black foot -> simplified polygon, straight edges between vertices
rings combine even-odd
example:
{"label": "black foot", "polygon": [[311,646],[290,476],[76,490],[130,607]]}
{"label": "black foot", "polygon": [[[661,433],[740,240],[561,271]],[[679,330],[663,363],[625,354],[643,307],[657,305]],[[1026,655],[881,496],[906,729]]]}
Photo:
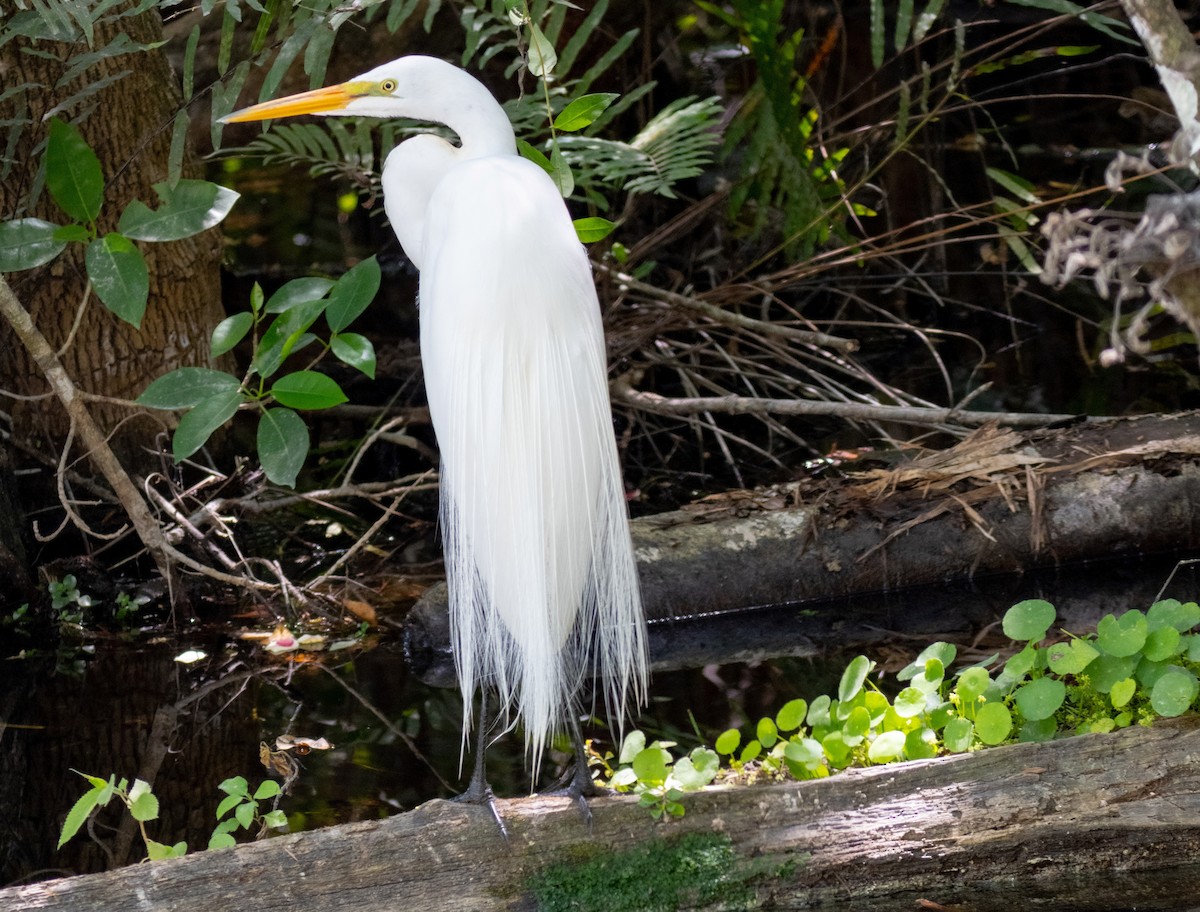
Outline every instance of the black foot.
{"label": "black foot", "polygon": [[451,799],[456,802],[476,804],[485,806],[495,822],[503,839],[508,843],[509,837],[507,827],[498,809],[492,789],[482,777],[477,778],[474,774],[467,790]]}
{"label": "black foot", "polygon": [[573,721],[571,727],[571,732],[575,756],[573,767],[557,781],[548,794],[562,794],[572,799],[576,804],[589,835],[592,829],[593,816],[587,799],[598,795],[599,791],[592,779],[585,749],[578,723]]}

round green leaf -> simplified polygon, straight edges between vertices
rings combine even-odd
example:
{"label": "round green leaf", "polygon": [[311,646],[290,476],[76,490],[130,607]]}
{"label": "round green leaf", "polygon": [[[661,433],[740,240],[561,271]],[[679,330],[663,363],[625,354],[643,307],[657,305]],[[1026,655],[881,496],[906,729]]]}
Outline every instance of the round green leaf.
{"label": "round green leaf", "polygon": [[1008,736],[1012,729],[1012,721],[1011,714],[1006,706],[999,702],[991,702],[982,706],[977,713],[975,721],[975,730],[980,739],[984,744],[993,745],[1003,742]]}
{"label": "round green leaf", "polygon": [[798,729],[803,723],[807,710],[807,702],[802,699],[794,699],[785,704],[777,714],[775,721],[779,731],[786,732]]}
{"label": "round green leaf", "polygon": [[282,377],[270,388],[271,395],[282,405],[295,409],[308,410],[329,408],[345,402],[349,399],[334,380],[326,375],[316,371],[299,371]]}
{"label": "round green leaf", "polygon": [[1147,612],[1147,620],[1149,629],[1153,631],[1163,626],[1170,626],[1182,633],[1189,631],[1200,622],[1200,606],[1195,602],[1182,603],[1175,599],[1167,599],[1154,603]]}
{"label": "round green leaf", "polygon": [[666,750],[656,747],[648,747],[639,752],[632,762],[632,767],[640,782],[647,785],[660,785],[664,783],[668,774],[671,757]]}
{"label": "round green leaf", "polygon": [[718,753],[724,755],[732,755],[737,749],[740,744],[741,737],[740,732],[736,729],[729,729],[724,732],[717,738],[714,746]]}
{"label": "round green leaf", "polygon": [[842,733],[845,743],[851,746],[855,746],[862,742],[871,729],[871,715],[865,707],[858,706],[852,710],[842,727]]}
{"label": "round green leaf", "polygon": [[146,241],[161,242],[177,240],[189,237],[214,226],[224,219],[239,196],[236,192],[204,180],[182,179],[173,187],[167,182],[154,184],[154,188],[162,202],[157,210],[152,210],[139,200],[131,201],[122,214],[119,223],[119,230],[128,237]]}
{"label": "round green leaf", "polygon": [[71,217],[80,221],[93,222],[99,214],[103,199],[103,176],[99,161],[76,127],[55,117],[51,119],[45,159],[46,185],[56,203]]}
{"label": "round green leaf", "polygon": [[906,740],[906,733],[898,731],[888,731],[882,733],[872,741],[868,750],[868,759],[875,763],[882,763],[894,760],[901,756],[904,751]]}
{"label": "round green leaf", "polygon": [[1050,646],[1047,651],[1048,664],[1051,670],[1060,675],[1078,675],[1094,660],[1101,654],[1089,643],[1081,639],[1074,639],[1064,643],[1060,643]]}
{"label": "round green leaf", "polygon": [[57,236],[60,226],[34,217],[0,222],[0,273],[10,273],[37,267],[53,260],[66,247],[67,241]]}
{"label": "round green leaf", "polygon": [[1023,723],[1018,734],[1018,740],[1024,743],[1050,741],[1057,735],[1057,724],[1053,718],[1040,720],[1028,720]]}
{"label": "round green leaf", "polygon": [[797,764],[811,770],[817,768],[825,762],[825,753],[821,743],[812,738],[805,738],[789,741],[786,745],[784,751],[785,759],[791,763]]}
{"label": "round green leaf", "polygon": [[330,338],[331,350],[336,357],[344,363],[360,371],[370,378],[374,380],[376,365],[376,355],[373,345],[369,339],[357,333],[339,333]]}
{"label": "round green leaf", "polygon": [[181,417],[173,436],[172,447],[174,459],[178,462],[196,452],[216,430],[233,417],[242,401],[240,389],[233,389],[213,395],[193,408]]}
{"label": "round green leaf", "polygon": [[972,703],[985,693],[991,684],[991,679],[986,669],[976,666],[964,670],[959,676],[955,691],[964,704]]}
{"label": "round green leaf", "polygon": [[1017,690],[1014,697],[1018,709],[1026,719],[1034,721],[1050,718],[1062,704],[1066,695],[1066,687],[1062,681],[1054,678],[1043,677],[1031,681]]}
{"label": "round green leaf", "polygon": [[1181,637],[1179,632],[1174,626],[1163,626],[1149,631],[1143,649],[1143,656],[1150,661],[1162,661],[1172,657],[1182,650]]}
{"label": "round green leaf", "polygon": [[923,669],[912,676],[910,680],[910,686],[926,694],[937,692],[944,680],[945,674],[945,667],[939,658],[932,657],[927,660]]}
{"label": "round green leaf", "polygon": [[1094,689],[1101,693],[1109,693],[1115,683],[1132,676],[1141,658],[1137,654],[1124,657],[1116,657],[1109,655],[1101,655],[1088,666],[1088,677]]}
{"label": "round green leaf", "polygon": [[175,369],[152,382],[136,401],[146,407],[171,410],[192,408],[217,395],[230,393],[238,390],[240,385],[238,379],[227,373],[206,368],[186,367]]}
{"label": "round green leaf", "polygon": [[88,276],[101,302],[119,317],[135,327],[139,327],[147,304],[149,288],[148,268],[141,253],[133,243],[120,234],[110,233],[101,238],[97,238],[88,245],[85,261]]}
{"label": "round green leaf", "polygon": [[929,759],[938,755],[937,733],[928,727],[922,727],[907,733],[905,737],[904,754],[908,759]]}
{"label": "round green leaf", "polygon": [[1052,603],[1039,599],[1031,599],[1017,603],[1005,613],[1003,620],[1003,630],[1006,636],[1015,641],[1038,641],[1043,639],[1056,618],[1056,611]]}
{"label": "round green leaf", "polygon": [[588,126],[620,96],[615,93],[595,93],[581,96],[571,101],[558,115],[554,121],[554,129],[565,132],[575,132]]}
{"label": "round green leaf", "polygon": [[943,742],[948,751],[962,754],[970,749],[974,731],[973,723],[959,716],[948,721],[943,730]]}
{"label": "round green leaf", "polygon": [[700,747],[693,750],[690,755],[679,759],[674,765],[671,771],[671,778],[681,790],[689,791],[702,788],[711,782],[719,770],[719,759],[716,753],[709,749]]}
{"label": "round green leaf", "polygon": [[807,723],[810,727],[825,726],[830,725],[830,718],[831,698],[824,693],[811,700],[806,718]]}
{"label": "round green leaf", "polygon": [[625,736],[622,742],[618,760],[619,764],[630,764],[633,760],[646,746],[646,738],[644,733],[635,729]]}
{"label": "round green leaf", "polygon": [[273,483],[287,487],[294,487],[297,476],[307,456],[310,444],[308,430],[302,418],[289,408],[272,408],[264,411],[259,422],[257,436],[257,445],[259,460],[267,476]]}
{"label": "round green leaf", "polygon": [[209,841],[208,846],[210,850],[214,849],[231,848],[236,846],[236,841],[229,833],[213,833]]}
{"label": "round green leaf", "polygon": [[756,729],[757,738],[764,748],[769,749],[773,746],[778,739],[778,732],[772,719],[765,717],[759,720]]}
{"label": "round green leaf", "polygon": [[211,353],[213,357],[218,357],[233,349],[246,335],[253,325],[253,315],[249,312],[241,312],[230,316],[221,321],[213,331],[211,338]]}
{"label": "round green leaf", "polygon": [[744,746],[738,759],[743,764],[750,762],[758,757],[762,751],[762,745],[756,740],[752,740]]}
{"label": "round green leaf", "polygon": [[1130,677],[1117,682],[1113,684],[1109,692],[1110,700],[1114,709],[1120,709],[1127,705],[1135,694],[1137,685],[1135,680]]}
{"label": "round green leaf", "polygon": [[1178,716],[1188,710],[1200,690],[1200,684],[1193,673],[1177,666],[1173,666],[1158,677],[1151,690],[1150,699],[1152,708],[1160,715],[1166,717]]}
{"label": "round green leaf", "polygon": [[381,284],[381,272],[376,258],[372,256],[356,264],[338,279],[329,293],[329,301],[326,307],[326,320],[333,333],[339,333],[363,312],[375,297]]}
{"label": "round green leaf", "polygon": [[1108,614],[1098,623],[1096,643],[1098,648],[1109,655],[1117,657],[1132,656],[1143,648],[1148,632],[1147,620],[1143,613],[1135,609],[1126,612],[1118,618]]}
{"label": "round green leaf", "polygon": [[843,673],[839,686],[838,699],[844,703],[849,702],[860,692],[868,674],[874,666],[873,662],[864,656],[859,655],[852,660]]}
{"label": "round green leaf", "polygon": [[158,800],[154,795],[148,782],[138,778],[130,789],[128,796],[128,805],[131,816],[136,820],[144,822],[157,819],[159,807]]}
{"label": "round green leaf", "polygon": [[921,714],[926,706],[926,693],[916,687],[910,686],[900,691],[894,702],[895,712],[902,718],[912,718]]}
{"label": "round green leaf", "polygon": [[918,655],[916,659],[898,672],[896,676],[899,681],[907,681],[922,671],[927,669],[928,662],[933,658],[941,663],[943,670],[953,664],[957,653],[956,647],[952,644],[939,641],[928,646]]}

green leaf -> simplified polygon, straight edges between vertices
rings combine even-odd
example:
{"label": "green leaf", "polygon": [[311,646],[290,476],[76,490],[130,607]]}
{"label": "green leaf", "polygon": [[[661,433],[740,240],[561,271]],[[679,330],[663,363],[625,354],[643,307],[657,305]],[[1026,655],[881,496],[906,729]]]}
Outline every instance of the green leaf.
{"label": "green leaf", "polygon": [[864,656],[860,655],[852,659],[844,671],[839,684],[838,699],[844,703],[849,702],[860,692],[867,676],[874,666],[873,662]]}
{"label": "green leaf", "polygon": [[99,799],[107,784],[101,786],[94,786],[78,798],[68,813],[64,821],[57,846],[59,849],[75,835],[99,803]]}
{"label": "green leaf", "polygon": [[307,456],[310,445],[308,430],[302,418],[289,408],[272,408],[264,411],[259,422],[257,436],[257,447],[259,459],[267,476],[273,483],[287,487],[294,487],[297,476]]}
{"label": "green leaf", "polygon": [[1039,201],[1033,184],[1019,176],[995,167],[989,167],[984,170],[990,178],[1010,193],[1027,203],[1035,203]]}
{"label": "green leaf", "polygon": [[561,195],[565,198],[569,197],[574,190],[575,184],[574,177],[570,166],[563,155],[560,144],[556,141],[552,143],[550,159],[551,167],[550,175]]}
{"label": "green leaf", "polygon": [[895,712],[902,718],[912,718],[918,716],[924,711],[926,704],[926,692],[910,686],[900,691],[895,698],[894,705]]}
{"label": "green leaf", "polygon": [[633,759],[646,747],[646,741],[645,734],[639,730],[634,729],[623,739],[618,762],[621,764],[627,764],[632,763]]}
{"label": "green leaf", "polygon": [[254,803],[247,802],[238,805],[234,812],[234,816],[243,829],[249,829],[254,821],[257,809]]}
{"label": "green leaf", "polygon": [[702,788],[711,782],[719,770],[719,758],[715,752],[707,748],[700,747],[693,750],[690,755],[682,758],[675,763],[671,772],[671,779],[678,784],[680,789],[691,791]]}
{"label": "green leaf", "polygon": [[243,796],[239,795],[227,795],[219,804],[217,808],[216,815],[218,820],[224,817],[231,809],[243,802]]}
{"label": "green leaf", "polygon": [[993,745],[1003,742],[1008,736],[1012,729],[1012,721],[1011,714],[1006,706],[999,702],[991,702],[983,705],[978,711],[975,721],[975,730],[980,739],[984,744]]}
{"label": "green leaf", "polygon": [[1059,675],[1078,675],[1094,660],[1101,654],[1089,643],[1081,639],[1074,639],[1064,643],[1060,643],[1050,646],[1047,651],[1047,658],[1050,669]]}
{"label": "green leaf", "polygon": [[615,93],[595,93],[581,96],[570,102],[553,121],[554,129],[565,132],[575,132],[592,124],[600,114],[620,96]]}
{"label": "green leaf", "polygon": [[283,829],[287,827],[288,823],[286,815],[282,810],[273,810],[264,815],[263,820],[267,826],[276,829]]}
{"label": "green leaf", "polygon": [[632,766],[640,782],[647,785],[660,785],[664,783],[668,774],[671,757],[667,750],[657,747],[647,747],[633,758]]}
{"label": "green leaf", "polygon": [[220,790],[240,798],[249,798],[248,781],[241,775],[225,779],[217,786]]}
{"label": "green leaf", "polygon": [[[787,732],[798,729],[803,724],[807,709],[807,702],[802,699],[793,699],[784,705],[777,714],[775,720],[778,731]],[[724,753],[731,753],[731,751],[720,751]]]}
{"label": "green leaf", "polygon": [[255,791],[253,797],[257,800],[262,800],[272,798],[279,794],[281,790],[279,784],[275,780],[267,779],[262,782]]}
{"label": "green leaf", "polygon": [[56,203],[72,218],[86,222],[94,222],[100,211],[103,200],[104,181],[99,160],[76,127],[55,117],[51,119],[45,159],[46,185]]}
{"label": "green leaf", "polygon": [[1168,659],[1180,652],[1182,648],[1180,632],[1173,627],[1165,626],[1151,631],[1147,636],[1143,651],[1143,656],[1151,661],[1160,661]]}
{"label": "green leaf", "polygon": [[195,235],[218,224],[223,220],[239,197],[236,192],[208,181],[182,178],[175,186],[162,182],[154,184],[154,188],[162,203],[157,210],[152,210],[140,200],[131,201],[121,215],[118,228],[126,236],[145,241],[158,242],[174,241]]}
{"label": "green leaf", "polygon": [[88,245],[85,259],[87,272],[98,297],[105,306],[119,317],[135,327],[139,327],[146,308],[149,289],[148,269],[141,253],[131,241],[118,233],[110,233],[101,238],[97,238]]}
{"label": "green leaf", "polygon": [[173,436],[172,447],[174,459],[177,463],[190,456],[203,446],[214,432],[233,417],[242,401],[241,389],[234,389],[216,394],[193,408],[181,417]]}
{"label": "green leaf", "polygon": [[375,379],[376,361],[376,355],[373,345],[369,339],[357,333],[340,333],[331,337],[330,344],[331,350],[336,357],[344,363],[360,371],[371,379]]}
{"label": "green leaf", "polygon": [[581,243],[587,244],[601,240],[609,235],[615,228],[615,223],[600,217],[585,217],[573,221],[577,236]]}
{"label": "green leaf", "polygon": [[[153,861],[165,860],[170,858],[177,857],[176,851],[174,847],[163,844],[150,839],[146,839],[145,843],[147,850],[148,860]],[[187,844],[183,844],[185,848]]]}
{"label": "green leaf", "polygon": [[1111,702],[1114,709],[1120,709],[1127,705],[1135,694],[1137,685],[1135,680],[1130,677],[1121,680],[1113,684],[1109,692]]}
{"label": "green leaf", "polygon": [[549,159],[541,151],[524,140],[518,139],[517,141],[518,151],[521,156],[533,162],[538,165],[548,174],[553,176],[554,168]]}
{"label": "green leaf", "polygon": [[944,674],[944,669],[952,665],[957,655],[956,647],[952,644],[939,641],[928,646],[910,663],[898,672],[896,676],[899,681],[907,681],[923,671],[928,671],[928,662],[935,659],[940,663]]}
{"label": "green leaf", "polygon": [[756,728],[756,734],[757,738],[764,748],[769,749],[773,747],[778,738],[778,732],[772,719],[763,717],[759,721]]}
{"label": "green leaf", "polygon": [[943,742],[947,750],[957,753],[963,753],[970,749],[974,733],[974,726],[969,720],[962,718],[953,718],[943,728]]}
{"label": "green leaf", "polygon": [[1094,689],[1100,693],[1109,693],[1116,683],[1131,676],[1134,672],[1140,660],[1140,655],[1135,654],[1125,657],[1116,657],[1108,655],[1101,655],[1088,666],[1088,677]]}
{"label": "green leaf", "polygon": [[530,33],[529,47],[527,56],[529,72],[533,75],[539,77],[545,77],[552,74],[557,63],[557,55],[553,46],[537,24],[531,20],[528,24]]}
{"label": "green leaf", "polygon": [[1039,599],[1031,599],[1020,602],[1013,606],[1005,613],[1002,624],[1005,635],[1015,641],[1041,641],[1056,618],[1056,611],[1052,603]]}
{"label": "green leaf", "polygon": [[283,376],[271,387],[270,392],[276,401],[287,407],[304,410],[322,409],[332,407],[349,400],[335,380],[325,374],[315,371],[306,370],[296,372]]}
{"label": "green leaf", "polygon": [[789,741],[785,747],[784,755],[789,764],[796,764],[810,771],[814,770],[825,763],[825,753],[821,743],[812,738],[805,738],[798,740]]}
{"label": "green leaf", "polygon": [[1125,612],[1118,619],[1110,614],[1102,618],[1097,627],[1096,645],[1101,650],[1111,656],[1120,657],[1131,656],[1142,650],[1148,634],[1148,624],[1145,615],[1140,611],[1134,609]]}
{"label": "green leaf", "polygon": [[962,702],[967,703],[972,703],[985,693],[992,683],[987,670],[979,667],[973,667],[964,670],[960,675],[955,690]]}
{"label": "green leaf", "polygon": [[158,799],[153,793],[149,784],[143,780],[136,779],[129,793],[129,800],[128,805],[131,816],[137,821],[142,822],[153,820],[158,817],[159,807]]}
{"label": "green leaf", "polygon": [[324,298],[335,283],[328,279],[317,277],[303,277],[286,282],[267,301],[265,311],[269,313],[282,313],[290,310],[296,306]]}
{"label": "green leaf", "polygon": [[1181,633],[1185,633],[1200,623],[1200,606],[1195,602],[1182,603],[1175,599],[1167,599],[1154,603],[1147,612],[1147,620],[1149,629],[1153,631],[1163,626],[1170,626]]}
{"label": "green leaf", "polygon": [[1200,687],[1195,674],[1177,666],[1172,666],[1160,676],[1151,689],[1150,700],[1152,708],[1160,715],[1166,717],[1175,717],[1187,711],[1200,691]]}
{"label": "green leaf", "polygon": [[209,850],[216,849],[231,848],[236,846],[236,841],[230,834],[222,832],[214,832],[208,843]]}
{"label": "green leaf", "polygon": [[44,220],[33,218],[25,218],[0,223],[0,273],[10,273],[37,267],[53,260],[66,246],[66,240],[56,237],[60,227]]}
{"label": "green leaf", "polygon": [[[732,756],[740,745],[741,737],[740,732],[736,729],[729,729],[724,732],[717,738],[714,747],[719,754]],[[622,762],[628,762],[623,759]]]}
{"label": "green leaf", "polygon": [[845,743],[851,746],[856,746],[863,741],[871,729],[871,716],[868,710],[861,705],[852,709],[842,727],[842,733]]}
{"label": "green leaf", "polygon": [[72,223],[59,227],[54,233],[54,238],[56,241],[71,242],[88,242],[93,236],[89,229],[82,225],[77,223]]}
{"label": "green leaf", "polygon": [[752,740],[744,746],[738,759],[740,763],[744,764],[752,761],[758,757],[762,751],[762,744],[756,740]]}
{"label": "green leaf", "polygon": [[894,760],[903,754],[906,741],[906,734],[901,731],[894,730],[884,732],[874,739],[868,749],[868,759],[875,763],[882,763]]}
{"label": "green leaf", "polygon": [[223,319],[212,332],[211,341],[211,353],[213,357],[218,357],[233,349],[249,332],[254,322],[253,314],[249,312],[241,312]]}
{"label": "green leaf", "polygon": [[937,736],[935,731],[927,727],[923,727],[909,732],[905,735],[904,754],[909,760],[924,759],[930,759],[937,756],[938,751]]}
{"label": "green leaf", "polygon": [[1054,678],[1042,677],[1028,683],[1016,691],[1014,697],[1018,709],[1027,720],[1035,721],[1050,718],[1059,708],[1065,700],[1066,688],[1063,682]]}
{"label": "green leaf", "polygon": [[241,388],[238,379],[227,373],[206,368],[186,367],[175,369],[152,382],[136,401],[141,405],[153,408],[173,410],[191,408],[199,405],[214,396],[234,392]]}
{"label": "green leaf", "polygon": [[381,272],[376,258],[373,256],[358,263],[339,278],[329,293],[329,301],[325,309],[326,320],[332,332],[339,333],[363,312],[377,294],[381,281]]}

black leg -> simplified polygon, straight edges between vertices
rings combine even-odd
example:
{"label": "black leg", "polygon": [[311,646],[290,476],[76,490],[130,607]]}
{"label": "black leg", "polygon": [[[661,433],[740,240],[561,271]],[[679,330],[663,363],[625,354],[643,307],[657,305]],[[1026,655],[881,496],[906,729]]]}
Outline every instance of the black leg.
{"label": "black leg", "polygon": [[566,791],[568,796],[574,799],[589,833],[591,832],[593,816],[587,801],[588,797],[594,797],[598,792],[592,780],[585,747],[578,719],[572,714],[570,720],[570,732],[575,755],[574,769]]}
{"label": "black leg", "polygon": [[479,716],[476,735],[476,744],[473,770],[467,790],[452,800],[484,805],[489,810],[499,829],[501,835],[507,843],[509,837],[506,825],[497,808],[493,792],[486,779],[485,766],[485,757],[487,742],[486,724],[487,720],[486,688],[481,688]]}

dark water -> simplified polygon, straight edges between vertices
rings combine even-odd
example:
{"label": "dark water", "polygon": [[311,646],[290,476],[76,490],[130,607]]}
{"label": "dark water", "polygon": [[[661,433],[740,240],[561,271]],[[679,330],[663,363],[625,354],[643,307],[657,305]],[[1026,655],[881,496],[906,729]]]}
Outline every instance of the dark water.
{"label": "dark water", "polygon": [[[168,844],[185,839],[193,851],[208,844],[223,779],[241,774],[255,785],[268,775],[259,762],[260,744],[284,735],[327,739],[334,747],[302,757],[298,778],[279,804],[295,830],[392,815],[460,790],[460,701],[456,690],[426,685],[409,669],[397,638],[368,639],[342,652],[271,658],[256,643],[210,632],[63,639],[56,654],[0,662],[0,798],[8,812],[0,816],[0,883],[95,870],[143,858],[140,838],[128,828],[128,816],[105,810],[96,821],[95,834],[116,851],[113,858],[83,833],[61,850],[55,848],[62,819],[86,783],[73,771],[149,780],[160,800],[161,818],[148,824],[150,837]],[[1172,569],[1173,561],[1125,561],[940,589],[869,595],[837,604],[788,606],[651,627],[652,651],[660,670],[692,655],[703,667],[654,673],[651,703],[636,723],[653,737],[676,741],[685,749],[776,711],[786,700],[832,692],[848,657],[860,651],[879,662],[884,681],[932,639],[952,639],[969,655],[983,657],[1004,646],[995,624],[1007,606],[1024,597],[1046,597],[1057,604],[1062,627],[1080,633],[1106,612],[1150,605]],[[500,795],[527,794],[532,785],[518,734],[508,734],[488,751],[489,778]],[[1192,567],[1175,577],[1166,594],[1191,599],[1200,587]],[[565,743],[548,756],[538,780],[546,786],[568,759]],[[208,658],[187,665],[173,660],[186,649],[203,650]],[[603,747],[610,745],[608,731],[598,722],[587,731]],[[720,662],[721,653],[742,661]]]}

